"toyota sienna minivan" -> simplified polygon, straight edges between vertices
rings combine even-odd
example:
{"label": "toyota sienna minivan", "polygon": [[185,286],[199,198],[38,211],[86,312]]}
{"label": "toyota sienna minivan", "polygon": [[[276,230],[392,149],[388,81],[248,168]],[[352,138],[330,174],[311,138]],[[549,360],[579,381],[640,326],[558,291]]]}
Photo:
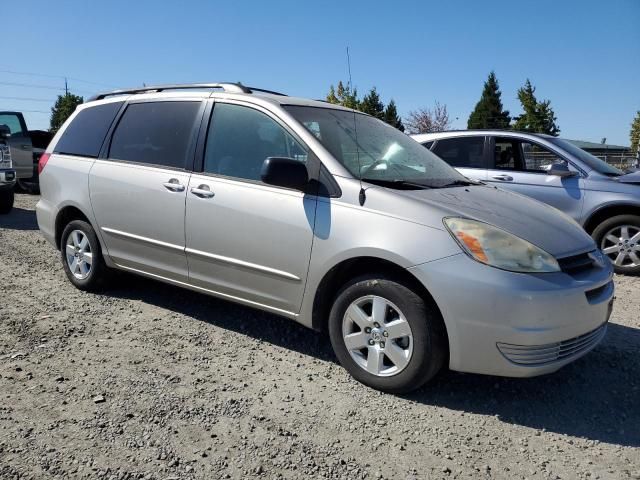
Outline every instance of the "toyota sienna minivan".
{"label": "toyota sienna minivan", "polygon": [[463,372],[522,377],[551,373],[594,348],[605,334],[614,292],[612,265],[580,226],[560,211],[528,198],[469,180],[408,136],[371,116],[324,102],[302,99],[234,84],[199,84],[152,87],[101,94],[79,107],[56,135],[39,164],[42,196],[37,206],[38,223],[45,238],[59,250],[66,275],[78,289],[94,291],[104,285],[110,270],[122,270],[279,314],[328,335],[339,362],[361,383],[387,392],[404,392],[421,386],[444,367]]}

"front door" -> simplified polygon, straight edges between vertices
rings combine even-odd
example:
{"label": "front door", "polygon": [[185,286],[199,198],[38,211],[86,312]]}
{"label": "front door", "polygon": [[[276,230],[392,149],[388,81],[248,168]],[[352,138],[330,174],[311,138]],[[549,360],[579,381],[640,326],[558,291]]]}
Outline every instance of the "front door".
{"label": "front door", "polygon": [[[555,207],[567,214],[579,222],[582,215],[582,208],[584,201],[584,181],[579,171],[565,160],[550,150],[536,143],[511,137],[494,137],[492,143],[494,153],[487,176],[487,182],[501,188],[526,195]],[[562,177],[548,174],[548,169],[552,163],[565,163],[576,175],[569,177]]]}
{"label": "front door", "polygon": [[153,102],[131,103],[125,110],[113,134],[107,159],[96,160],[91,170],[89,182],[91,201],[101,235],[110,256],[119,266],[182,282],[188,282],[188,271],[185,250],[184,222],[185,218],[185,200],[190,174],[186,168],[193,156],[195,131],[201,107],[201,101],[157,101]]}
{"label": "front door", "polygon": [[311,252],[316,203],[316,197],[298,191],[270,186],[261,182],[260,174],[263,162],[268,157],[288,157],[307,163],[307,150],[294,136],[268,113],[243,105],[217,102],[214,107],[206,142],[202,172],[192,174],[187,194],[186,249],[189,266],[190,283],[224,296],[285,313],[298,313],[301,304]]}

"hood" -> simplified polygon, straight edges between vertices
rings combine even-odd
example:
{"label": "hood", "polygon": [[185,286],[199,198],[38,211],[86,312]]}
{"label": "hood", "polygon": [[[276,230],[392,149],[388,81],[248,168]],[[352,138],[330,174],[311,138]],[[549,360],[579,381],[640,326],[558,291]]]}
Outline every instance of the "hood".
{"label": "hood", "polygon": [[617,181],[623,183],[640,184],[640,170],[617,177],[616,178]]}
{"label": "hood", "polygon": [[409,198],[424,205],[428,205],[442,212],[444,216],[458,216],[472,219],[493,225],[526,240],[559,258],[591,250],[596,248],[595,242],[583,229],[580,225],[559,210],[527,197],[488,186],[469,186],[452,188],[396,191],[401,195]]}

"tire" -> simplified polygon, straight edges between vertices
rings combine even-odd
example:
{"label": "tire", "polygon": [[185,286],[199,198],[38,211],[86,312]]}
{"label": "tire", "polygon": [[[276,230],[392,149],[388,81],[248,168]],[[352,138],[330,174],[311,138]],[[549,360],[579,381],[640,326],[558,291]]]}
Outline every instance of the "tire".
{"label": "tire", "polygon": [[8,189],[0,189],[0,214],[6,214],[10,213],[13,207],[14,203],[14,194],[13,188]]}
{"label": "tire", "polygon": [[[358,381],[374,389],[391,393],[404,393],[418,388],[435,376],[445,364],[447,357],[447,336],[442,318],[436,306],[430,302],[426,302],[412,290],[398,281],[382,276],[366,276],[355,279],[344,287],[337,295],[330,313],[329,324],[329,334],[334,351],[341,365]],[[374,311],[376,299],[383,299],[387,304],[377,312],[386,312],[378,316]],[[411,335],[397,339],[399,332],[407,332],[402,320],[407,321]],[[376,317],[385,319],[383,323],[378,322],[379,328],[375,326]],[[347,336],[352,339],[350,343],[351,349],[347,348]],[[395,363],[391,357],[404,359]],[[359,345],[367,343],[362,349],[358,350]],[[360,323],[351,320],[358,317]],[[382,362],[378,360],[382,351]],[[378,373],[371,373],[380,367]],[[404,330],[398,330],[401,324]],[[405,356],[398,356],[399,351]]]}
{"label": "tire", "polygon": [[[640,216],[634,215],[618,215],[610,218],[604,221],[593,231],[592,235],[598,246],[609,258],[612,261],[615,272],[619,274],[632,275],[640,275],[640,236]],[[618,239],[617,245],[613,240]]]}
{"label": "tire", "polygon": [[[81,220],[73,220],[65,227],[61,237],[60,248],[62,264],[67,277],[76,288],[85,291],[100,291],[105,285],[109,272],[102,256],[100,245],[94,230],[90,224]],[[74,258],[78,260],[78,264],[73,263]],[[74,248],[78,256],[73,255]],[[85,238],[88,243],[84,244]]]}

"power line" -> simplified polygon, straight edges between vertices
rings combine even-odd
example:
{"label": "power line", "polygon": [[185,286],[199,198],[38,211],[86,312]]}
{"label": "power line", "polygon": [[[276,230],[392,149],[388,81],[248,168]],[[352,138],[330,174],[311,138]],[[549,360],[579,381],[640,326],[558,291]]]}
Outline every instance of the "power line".
{"label": "power line", "polygon": [[117,88],[115,86],[103,83],[92,81],[84,80],[79,78],[61,75],[47,74],[38,73],[32,72],[24,72],[9,70],[0,69],[0,73],[5,73],[17,75],[35,76],[38,77],[49,78],[68,79],[74,81],[93,85],[106,87],[113,88]]}
{"label": "power line", "polygon": [[17,100],[28,101],[47,102],[51,103],[55,102],[55,99],[34,98],[30,97],[20,97],[4,96],[0,96],[0,99],[9,100]]}
{"label": "power line", "polygon": [[[37,88],[53,90],[60,91],[65,91],[65,87],[58,87],[50,85],[33,84],[14,82],[8,82],[0,81],[0,85],[16,86],[20,87]],[[77,92],[84,93],[88,93],[90,94],[95,92],[87,90],[74,88],[73,90]]]}

